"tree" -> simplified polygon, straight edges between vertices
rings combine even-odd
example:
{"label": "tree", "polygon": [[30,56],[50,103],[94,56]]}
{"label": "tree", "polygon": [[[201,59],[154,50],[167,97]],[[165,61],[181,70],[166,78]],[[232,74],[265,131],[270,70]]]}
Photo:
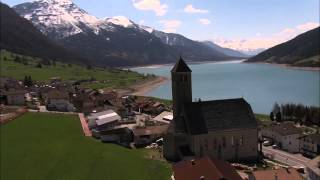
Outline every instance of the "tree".
{"label": "tree", "polygon": [[31,76],[25,76],[24,79],[24,85],[28,87],[32,86],[33,84],[33,82]]}
{"label": "tree", "polygon": [[42,64],[39,62],[36,66],[36,68],[42,68]]}
{"label": "tree", "polygon": [[273,113],[277,114],[276,113],[280,112],[280,107],[278,103],[275,103],[273,107],[273,111],[272,109]]}
{"label": "tree", "polygon": [[20,57],[16,55],[14,59],[14,61],[20,63],[21,61]]}
{"label": "tree", "polygon": [[271,121],[274,121],[275,120],[274,113],[272,111],[269,116]]}
{"label": "tree", "polygon": [[91,65],[87,65],[87,69],[90,70],[92,69],[92,66]]}
{"label": "tree", "polygon": [[282,116],[280,111],[276,113],[276,120],[277,122],[281,122],[282,120]]}

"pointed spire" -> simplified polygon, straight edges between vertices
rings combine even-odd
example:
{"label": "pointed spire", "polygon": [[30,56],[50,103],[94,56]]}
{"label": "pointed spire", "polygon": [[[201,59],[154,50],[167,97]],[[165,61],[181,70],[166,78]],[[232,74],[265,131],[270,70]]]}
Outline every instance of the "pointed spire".
{"label": "pointed spire", "polygon": [[192,72],[191,70],[185,62],[182,57],[181,55],[178,61],[177,61],[175,65],[172,69],[171,72]]}

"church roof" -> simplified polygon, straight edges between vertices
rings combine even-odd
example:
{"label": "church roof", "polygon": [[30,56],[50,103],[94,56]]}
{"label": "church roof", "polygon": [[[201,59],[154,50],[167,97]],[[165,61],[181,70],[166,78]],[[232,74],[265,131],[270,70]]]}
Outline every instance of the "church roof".
{"label": "church roof", "polygon": [[245,128],[253,128],[257,127],[257,122],[255,118],[250,105],[242,98],[232,99],[218,100],[197,102],[185,103],[184,108],[185,116],[184,114],[187,129],[190,133],[194,135],[199,134],[204,134],[216,130],[232,129]]}
{"label": "church roof", "polygon": [[172,68],[171,72],[192,72],[191,70],[182,58],[181,55],[179,59],[177,62],[173,68]]}

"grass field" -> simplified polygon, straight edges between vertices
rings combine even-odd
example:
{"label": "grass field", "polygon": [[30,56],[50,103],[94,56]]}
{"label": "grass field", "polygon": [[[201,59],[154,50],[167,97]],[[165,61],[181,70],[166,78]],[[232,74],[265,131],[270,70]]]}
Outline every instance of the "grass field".
{"label": "grass field", "polygon": [[33,80],[47,82],[50,78],[55,77],[59,77],[65,80],[80,80],[94,78],[100,82],[96,83],[85,84],[86,87],[95,88],[117,88],[126,87],[131,85],[139,81],[144,80],[148,78],[152,78],[152,76],[145,76],[136,72],[114,69],[109,69],[95,68],[89,69],[86,67],[73,64],[67,64],[56,62],[55,64],[47,65],[42,65],[42,68],[37,68],[36,66],[42,59],[18,55],[20,59],[24,59],[25,64],[14,61],[14,60],[17,55],[7,51],[2,50],[0,59],[1,71],[1,76],[13,77],[19,80],[23,80],[25,76],[31,76]]}
{"label": "grass field", "polygon": [[0,179],[5,180],[85,180],[89,179],[96,180],[104,179],[105,180],[120,180],[124,179],[129,180],[167,180],[170,176],[170,167],[167,163],[145,158],[146,154],[144,150],[135,150],[123,148],[117,145],[109,144],[104,144],[92,138],[83,136],[78,116],[40,113],[28,113],[5,125],[1,126],[1,168]]}

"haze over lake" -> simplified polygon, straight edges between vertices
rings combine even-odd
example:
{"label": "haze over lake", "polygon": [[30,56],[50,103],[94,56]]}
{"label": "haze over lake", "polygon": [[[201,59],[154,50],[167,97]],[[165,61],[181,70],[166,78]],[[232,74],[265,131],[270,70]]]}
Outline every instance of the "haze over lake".
{"label": "haze over lake", "polygon": [[[287,103],[291,102],[296,103],[301,103],[305,105],[309,105],[320,106],[320,71],[307,71],[281,67],[273,65],[263,64],[253,64],[241,63],[241,61],[234,61],[230,62],[209,63],[199,64],[188,64],[192,70],[193,99],[200,98],[203,100],[209,100],[235,98],[244,97],[251,105],[255,113],[262,113],[269,114],[275,102],[282,103]],[[148,67],[131,68],[135,71],[163,76],[170,78],[170,71],[173,66],[152,66]],[[171,81],[170,81],[146,94],[146,96],[151,96],[168,99],[171,99]]]}

